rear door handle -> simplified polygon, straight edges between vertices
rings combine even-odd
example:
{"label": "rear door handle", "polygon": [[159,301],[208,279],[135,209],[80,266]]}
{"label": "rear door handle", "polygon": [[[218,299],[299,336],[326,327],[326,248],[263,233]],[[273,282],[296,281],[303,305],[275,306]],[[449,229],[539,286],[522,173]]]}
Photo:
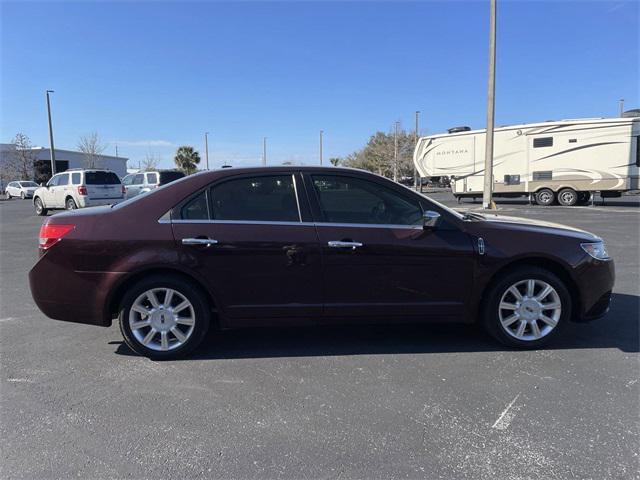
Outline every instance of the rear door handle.
{"label": "rear door handle", "polygon": [[218,243],[218,241],[213,239],[207,238],[183,238],[182,240],[182,244],[184,245],[188,245],[192,246],[197,245],[204,245],[207,247]]}
{"label": "rear door handle", "polygon": [[347,241],[328,241],[328,246],[332,248],[349,248],[353,250],[355,250],[355,249],[363,246],[363,244],[359,242]]}

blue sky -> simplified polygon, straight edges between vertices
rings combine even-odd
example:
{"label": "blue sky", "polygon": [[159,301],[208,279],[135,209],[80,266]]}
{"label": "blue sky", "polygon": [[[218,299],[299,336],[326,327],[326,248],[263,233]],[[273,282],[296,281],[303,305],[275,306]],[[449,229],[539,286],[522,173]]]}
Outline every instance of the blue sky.
{"label": "blue sky", "polygon": [[[268,137],[269,163],[318,161],[318,131],[325,131],[325,158],[343,156],[362,146],[375,130],[390,130],[395,120],[412,129],[415,109],[422,112],[422,132],[439,132],[456,125],[485,126],[489,2],[244,2],[137,2],[1,2],[1,108],[0,141],[7,142],[18,132],[25,132],[36,145],[48,145],[45,89],[55,89],[52,99],[56,147],[74,149],[81,134],[97,131],[112,154],[117,142],[120,154],[130,158],[132,167],[149,152],[161,156],[163,167],[170,167],[176,146],[192,144],[204,155],[203,132],[210,131],[210,165],[219,167],[224,159],[235,166],[259,163],[263,136]],[[496,124],[504,124],[552,119],[617,115],[618,98],[625,98],[625,108],[639,108],[639,1],[584,2],[498,1],[498,30]]]}

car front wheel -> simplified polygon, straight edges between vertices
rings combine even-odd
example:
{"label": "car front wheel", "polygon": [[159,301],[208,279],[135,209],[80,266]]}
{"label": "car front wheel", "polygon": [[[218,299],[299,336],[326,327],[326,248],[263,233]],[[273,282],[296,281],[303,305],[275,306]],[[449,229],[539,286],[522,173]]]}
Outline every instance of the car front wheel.
{"label": "car front wheel", "polygon": [[492,336],[505,345],[522,348],[536,348],[545,344],[555,337],[571,315],[571,297],[564,283],[552,272],[536,267],[521,267],[499,278],[490,288],[484,305],[483,320],[485,328]]}
{"label": "car front wheel", "polygon": [[22,200],[24,200],[26,197],[24,192],[21,192],[21,196],[20,194]]}
{"label": "car front wheel", "polygon": [[34,199],[34,203],[35,213],[39,216],[44,216],[47,214],[47,210],[44,206],[42,201],[40,198],[36,197],[35,201]]}
{"label": "car front wheel", "polygon": [[207,300],[197,287],[180,277],[154,276],[135,284],[125,295],[121,304],[119,322],[121,332],[128,346],[137,353],[157,360],[183,357],[194,350],[202,341],[208,329],[210,320],[210,311]]}

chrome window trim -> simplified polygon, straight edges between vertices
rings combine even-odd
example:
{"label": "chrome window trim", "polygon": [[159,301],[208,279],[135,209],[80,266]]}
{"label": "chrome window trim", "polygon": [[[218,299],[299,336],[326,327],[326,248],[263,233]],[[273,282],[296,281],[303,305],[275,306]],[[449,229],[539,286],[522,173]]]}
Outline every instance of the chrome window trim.
{"label": "chrome window trim", "polygon": [[302,222],[302,220],[300,204],[298,193],[296,178],[296,174],[292,172],[291,176],[293,181],[294,193],[295,196],[298,213],[298,217],[300,222]]}
{"label": "chrome window trim", "polygon": [[395,229],[418,230],[423,230],[423,226],[419,225],[404,225],[382,224],[362,224],[340,223],[316,222],[259,221],[245,220],[181,220],[183,219],[172,220],[164,218],[160,218],[157,223],[166,224],[174,223],[177,224],[217,224],[240,225],[253,225],[298,226],[330,227],[347,228],[384,228]]}

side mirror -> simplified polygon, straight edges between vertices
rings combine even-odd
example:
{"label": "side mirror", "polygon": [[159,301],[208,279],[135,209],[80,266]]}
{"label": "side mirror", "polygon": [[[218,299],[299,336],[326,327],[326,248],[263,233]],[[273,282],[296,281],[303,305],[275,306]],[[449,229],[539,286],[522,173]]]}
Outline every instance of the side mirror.
{"label": "side mirror", "polygon": [[434,228],[436,225],[441,215],[437,212],[428,210],[430,211],[425,211],[423,215],[423,228],[428,229]]}

